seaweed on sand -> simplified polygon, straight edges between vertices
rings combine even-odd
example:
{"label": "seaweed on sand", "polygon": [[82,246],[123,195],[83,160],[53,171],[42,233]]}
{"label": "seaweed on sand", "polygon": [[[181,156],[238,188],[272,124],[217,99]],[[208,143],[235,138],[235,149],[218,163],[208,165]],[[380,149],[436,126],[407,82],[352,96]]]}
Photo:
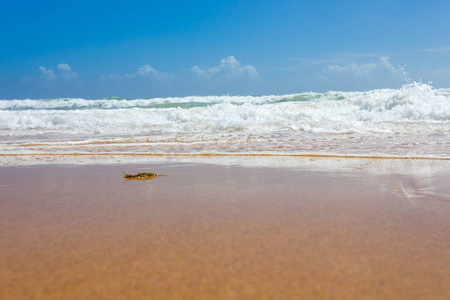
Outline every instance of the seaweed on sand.
{"label": "seaweed on sand", "polygon": [[124,178],[127,180],[150,180],[163,175],[158,174],[154,173],[150,173],[146,172],[135,174],[128,174],[124,172]]}

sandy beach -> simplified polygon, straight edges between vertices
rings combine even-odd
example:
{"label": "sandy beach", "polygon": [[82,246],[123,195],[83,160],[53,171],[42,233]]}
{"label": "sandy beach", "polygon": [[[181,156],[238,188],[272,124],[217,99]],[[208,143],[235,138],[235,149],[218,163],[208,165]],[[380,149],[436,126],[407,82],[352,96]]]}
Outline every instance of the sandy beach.
{"label": "sandy beach", "polygon": [[0,300],[342,300],[450,300],[450,41],[450,1],[297,1],[42,1],[1,1],[0,60]]}
{"label": "sandy beach", "polygon": [[[0,299],[450,299],[450,161],[444,161],[284,158],[225,158],[190,160],[160,158],[137,163],[33,164],[0,166]],[[123,173],[153,172],[166,175],[149,180],[124,180]]]}

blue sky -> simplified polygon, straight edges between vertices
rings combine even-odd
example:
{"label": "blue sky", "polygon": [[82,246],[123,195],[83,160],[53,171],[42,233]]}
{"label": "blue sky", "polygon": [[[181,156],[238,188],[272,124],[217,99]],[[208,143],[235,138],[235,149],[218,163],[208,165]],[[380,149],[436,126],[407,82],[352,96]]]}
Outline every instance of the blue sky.
{"label": "blue sky", "polygon": [[96,1],[2,0],[0,6],[0,99],[45,98],[69,97],[98,98],[117,96],[132,98],[143,97],[238,94],[245,95],[278,94],[335,90],[349,91],[382,88],[397,88],[409,81],[432,82],[434,87],[450,87],[450,1],[381,0],[375,1],[282,1],[236,1],[232,0],[164,1]]}

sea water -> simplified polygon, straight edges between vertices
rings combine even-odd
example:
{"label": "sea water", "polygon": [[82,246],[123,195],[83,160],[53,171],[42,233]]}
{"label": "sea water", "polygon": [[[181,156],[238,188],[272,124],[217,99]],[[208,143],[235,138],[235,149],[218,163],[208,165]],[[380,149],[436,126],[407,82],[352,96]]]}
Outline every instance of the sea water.
{"label": "sea water", "polygon": [[308,155],[325,156],[450,158],[450,89],[434,89],[429,85],[421,83],[411,83],[396,89],[381,89],[362,92],[337,92],[255,96],[198,96],[171,98],[131,99],[116,98],[100,99],[48,99],[0,100],[0,154],[137,154],[160,155],[168,154],[247,155]]}

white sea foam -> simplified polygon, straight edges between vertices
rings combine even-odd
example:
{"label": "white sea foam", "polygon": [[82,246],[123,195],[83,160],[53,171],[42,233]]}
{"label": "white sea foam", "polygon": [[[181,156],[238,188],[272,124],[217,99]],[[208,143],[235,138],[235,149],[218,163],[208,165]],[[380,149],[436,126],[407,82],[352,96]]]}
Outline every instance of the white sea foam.
{"label": "white sea foam", "polygon": [[[311,93],[271,96],[225,96],[137,99],[110,99],[88,100],[83,99],[13,100],[0,100],[0,150],[6,153],[32,152],[38,150],[23,145],[45,140],[51,145],[39,147],[40,151],[81,151],[66,140],[96,141],[83,146],[82,151],[149,151],[149,146],[155,152],[200,152],[205,150],[220,152],[241,152],[245,153],[265,151],[272,153],[323,153],[397,155],[421,155],[450,157],[449,148],[450,126],[450,89],[436,90],[426,84],[412,83],[395,90],[387,89],[362,92],[345,92]],[[173,140],[184,136],[184,141]]]}

